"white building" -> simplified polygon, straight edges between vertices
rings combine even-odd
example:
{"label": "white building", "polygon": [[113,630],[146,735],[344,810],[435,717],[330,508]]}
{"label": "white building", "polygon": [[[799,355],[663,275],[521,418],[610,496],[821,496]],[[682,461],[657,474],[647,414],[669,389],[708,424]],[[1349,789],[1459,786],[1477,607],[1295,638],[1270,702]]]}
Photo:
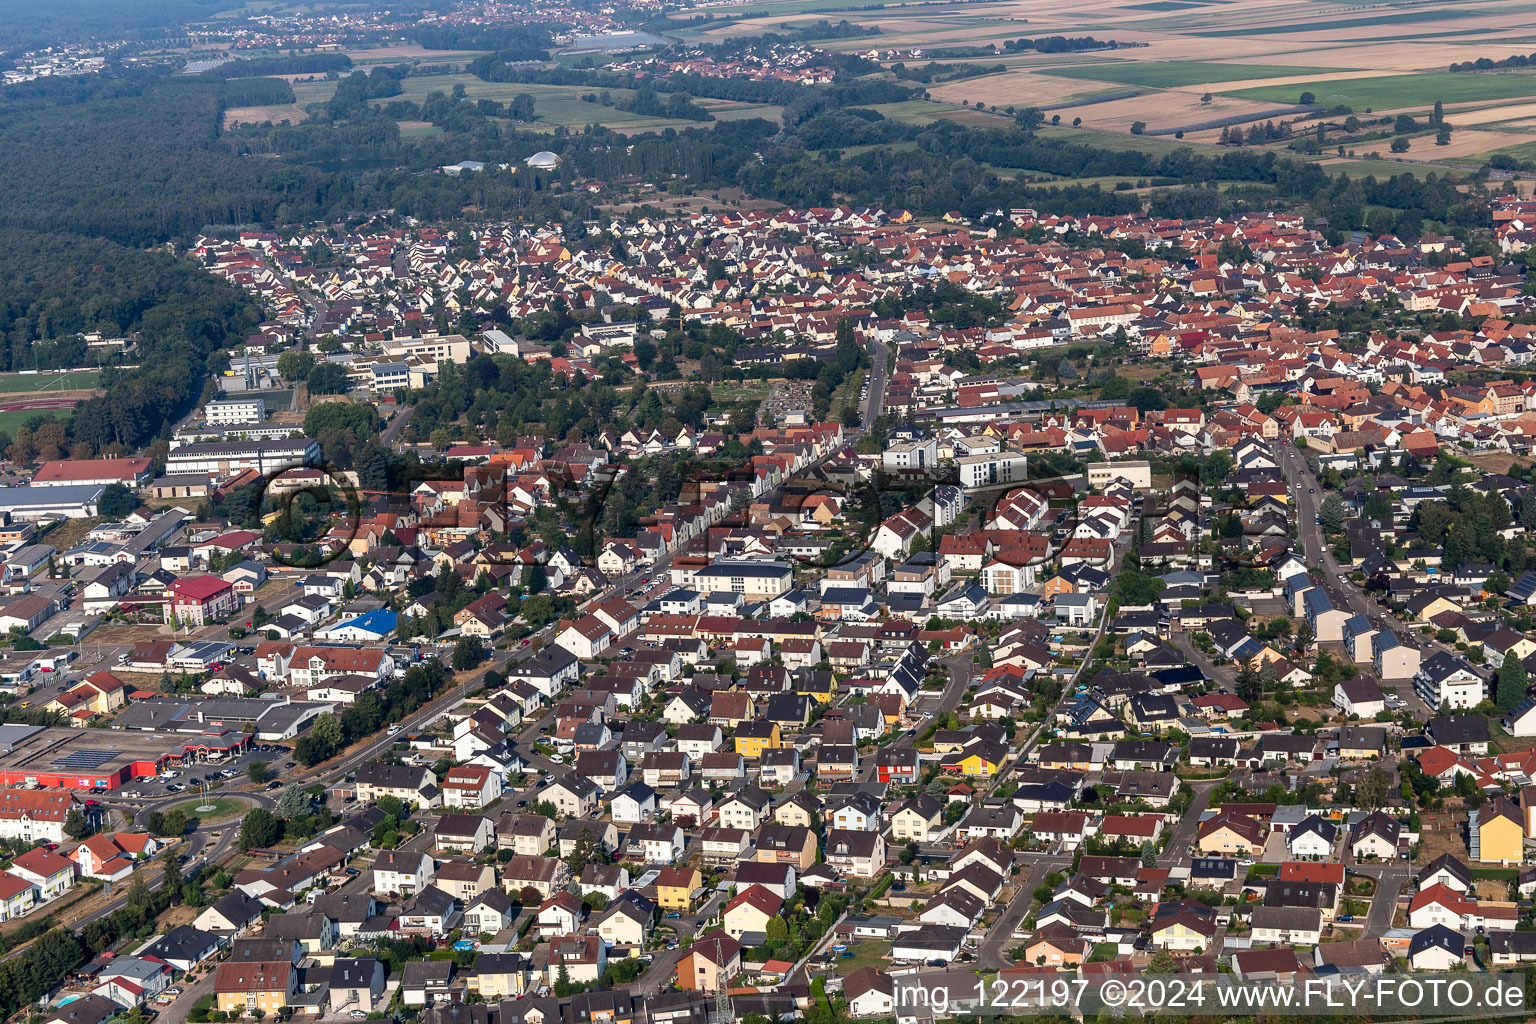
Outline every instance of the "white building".
{"label": "white building", "polygon": [[205,420],[211,425],[231,425],[258,424],[264,421],[266,413],[264,399],[261,395],[254,395],[222,399],[208,403],[205,409]]}
{"label": "white building", "polygon": [[201,473],[226,476],[251,468],[263,475],[276,474],[283,470],[318,463],[321,453],[318,441],[306,438],[283,440],[184,444],[171,450],[167,460],[166,475],[196,474]]}
{"label": "white building", "polygon": [[955,460],[961,485],[965,489],[987,487],[1024,482],[1027,478],[1027,456],[1018,452],[999,452],[1001,453],[966,456]]}

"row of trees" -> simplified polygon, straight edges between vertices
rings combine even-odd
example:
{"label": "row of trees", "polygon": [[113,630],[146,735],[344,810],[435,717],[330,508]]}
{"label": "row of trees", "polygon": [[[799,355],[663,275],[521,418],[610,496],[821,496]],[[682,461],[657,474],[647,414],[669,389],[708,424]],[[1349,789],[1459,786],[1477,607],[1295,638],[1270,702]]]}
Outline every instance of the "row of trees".
{"label": "row of trees", "polygon": [[431,699],[440,691],[447,679],[446,670],[434,659],[430,658],[410,666],[403,675],[392,681],[380,691],[370,691],[361,695],[338,716],[330,713],[321,714],[295,744],[294,753],[296,760],[308,767],[329,759],[354,742],[377,733],[387,725],[405,718]]}

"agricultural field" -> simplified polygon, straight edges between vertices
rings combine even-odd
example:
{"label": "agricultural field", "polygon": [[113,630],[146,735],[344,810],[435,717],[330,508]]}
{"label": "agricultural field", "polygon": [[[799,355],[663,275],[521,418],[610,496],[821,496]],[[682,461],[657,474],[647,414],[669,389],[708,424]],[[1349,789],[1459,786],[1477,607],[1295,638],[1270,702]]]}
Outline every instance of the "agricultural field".
{"label": "agricultural field", "polygon": [[1531,97],[1536,97],[1536,75],[1517,72],[1497,73],[1443,73],[1395,75],[1352,79],[1323,79],[1296,84],[1264,86],[1227,92],[1222,94],[1239,98],[1280,103],[1296,103],[1301,91],[1311,91],[1318,103],[1325,105],[1347,105],[1360,112],[1368,109],[1379,111],[1430,107],[1438,100],[1447,104]]}
{"label": "agricultural field", "polygon": [[415,63],[448,64],[460,64],[467,63],[482,55],[486,51],[448,50],[428,50],[413,44],[402,44],[396,46],[345,51],[356,65]]}
{"label": "agricultural field", "polygon": [[1189,61],[1144,62],[1124,61],[1118,63],[1079,67],[1042,68],[1041,73],[1054,76],[1157,88],[1173,88],[1192,85],[1222,83],[1264,78],[1330,74],[1329,68],[1229,64]]}
{"label": "agricultural field", "polygon": [[[702,42],[795,28],[818,19],[847,20],[874,33],[819,41],[827,49],[865,54],[875,50],[887,66],[898,61],[981,64],[995,73],[929,84],[926,98],[875,108],[891,119],[921,125],[944,119],[970,125],[1006,125],[1006,108],[1041,107],[1060,120],[1047,132],[1065,136],[1073,120],[1081,142],[1155,152],[1217,143],[1222,126],[1288,119],[1299,132],[1311,128],[1307,114],[1292,110],[1306,91],[1322,106],[1348,105],[1358,113],[1425,112],[1439,100],[1454,128],[1450,146],[1415,134],[1401,159],[1370,160],[1367,152],[1387,153],[1388,140],[1362,142],[1360,152],[1325,160],[1333,167],[1375,164],[1401,171],[1417,166],[1459,165],[1497,151],[1525,157],[1536,142],[1536,72],[1449,73],[1449,63],[1525,52],[1536,46],[1536,14],[1499,0],[1430,0],[1385,8],[1371,0],[1087,0],[1074,6],[1037,0],[937,0],[872,5],[859,0],[762,0],[672,15],[668,38]],[[406,79],[401,98],[413,100],[462,84],[470,97],[504,101],[523,92],[534,96],[538,130],[600,123],[619,131],[643,131],[696,124],[636,114],[588,101],[589,87],[489,83],[458,73]],[[356,50],[349,55],[361,65],[389,62],[448,63],[468,61],[475,53],[398,46]],[[308,104],[328,98],[333,82],[293,81],[297,102],[290,107],[229,110],[228,123],[295,118]],[[1002,49],[1003,41],[1051,35],[1116,40],[1118,48],[1060,52]],[[699,100],[719,120],[783,115],[777,107]],[[404,121],[402,135],[415,140],[438,133],[429,123]],[[945,47],[995,48],[991,54],[948,56]],[[609,90],[621,102],[632,93]]]}
{"label": "agricultural field", "polygon": [[282,104],[278,105],[232,108],[224,110],[222,126],[224,131],[243,125],[258,125],[268,122],[275,124],[286,122],[295,125],[307,119],[307,111],[296,104]]}
{"label": "agricultural field", "polygon": [[[407,100],[419,103],[433,92],[450,93],[456,85],[463,84],[467,98],[506,101],[525,93],[534,97],[536,121],[529,127],[552,130],[558,126],[579,128],[589,124],[601,124],[617,130],[680,128],[701,123],[642,115],[587,101],[582,98],[597,91],[589,87],[487,82],[465,73],[404,78],[399,95],[375,101],[381,107],[394,100]],[[780,107],[709,99],[697,101],[720,120],[756,117],[778,120],[783,112]],[[292,83],[299,106],[326,101],[334,92],[335,82],[314,81]],[[400,121],[404,138],[418,138],[438,134],[436,127],[421,121]],[[633,90],[613,89],[608,91],[615,102],[632,98]]]}
{"label": "agricultural field", "polygon": [[[1450,74],[1448,64],[1530,51],[1536,42],[1536,15],[1525,7],[1492,0],[1427,0],[1409,5],[1383,5],[1370,0],[1087,0],[1074,6],[1035,0],[867,5],[850,0],[767,0],[715,9],[711,19],[678,13],[676,35],[698,41],[786,29],[815,18],[843,19],[875,30],[877,34],[824,41],[825,47],[846,52],[881,51],[883,63],[939,60],[999,66],[997,73],[930,85],[927,100],[882,107],[886,116],[918,125],[945,118],[985,124],[974,108],[1045,107],[1067,124],[1076,118],[1101,146],[1112,135],[1128,137],[1138,121],[1150,132],[1186,131],[1193,143],[1215,143],[1222,122],[1237,125],[1284,118],[1306,130],[1308,118],[1289,111],[1307,91],[1322,105],[1348,105],[1356,111],[1422,113],[1441,100],[1459,138],[1446,147],[1414,141],[1400,168],[1470,157],[1536,141],[1536,101],[1536,72]],[[1002,49],[1004,39],[1090,36],[1133,46],[1059,53]],[[996,47],[994,54],[947,56],[943,47]],[[1148,149],[1144,135],[1131,145]]]}
{"label": "agricultural field", "polygon": [[403,140],[411,140],[436,136],[442,134],[442,129],[428,122],[422,121],[396,121],[400,131],[400,135]]}

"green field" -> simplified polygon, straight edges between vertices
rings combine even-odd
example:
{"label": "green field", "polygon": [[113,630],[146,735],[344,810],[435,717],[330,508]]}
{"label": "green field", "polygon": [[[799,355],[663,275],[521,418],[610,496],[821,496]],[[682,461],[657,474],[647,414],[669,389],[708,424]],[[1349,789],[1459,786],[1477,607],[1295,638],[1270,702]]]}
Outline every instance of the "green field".
{"label": "green field", "polygon": [[400,132],[401,139],[406,141],[437,136],[443,134],[443,130],[437,126],[429,123],[417,122],[397,122]]}
{"label": "green field", "polygon": [[1368,108],[1383,109],[1429,106],[1438,100],[1447,103],[1501,100],[1536,96],[1536,75],[1517,73],[1458,73],[1442,72],[1357,79],[1328,79],[1281,86],[1269,86],[1237,90],[1222,94],[1239,98],[1284,103],[1296,103],[1301,92],[1312,92],[1318,103],[1326,105],[1348,105],[1358,111]]}
{"label": "green field", "polygon": [[1380,181],[1396,175],[1412,175],[1418,177],[1433,173],[1440,177],[1460,177],[1458,173],[1450,169],[1439,167],[1427,167],[1421,164],[1383,159],[1374,160],[1367,158],[1355,159],[1338,159],[1323,164],[1323,169],[1331,175],[1342,173],[1353,179],[1373,176]]}
{"label": "green field", "polygon": [[40,373],[35,375],[9,374],[0,375],[0,393],[24,393],[29,392],[86,389],[95,387],[100,375],[99,370],[73,370],[62,373]]}
{"label": "green field", "polygon": [[1146,62],[1124,61],[1126,62],[1079,67],[1041,68],[1038,73],[1061,77],[1102,81],[1124,85],[1160,88],[1173,88],[1206,83],[1217,83],[1276,77],[1332,73],[1339,69],[1301,66],[1230,64],[1182,61]]}
{"label": "green field", "polygon": [[14,437],[18,429],[34,418],[40,416],[59,421],[66,421],[70,415],[69,410],[46,410],[0,411],[0,433],[10,437]]}
{"label": "green field", "polygon": [[[1066,142],[1114,151],[1137,151],[1160,155],[1182,149],[1197,149],[1204,148],[1197,144],[1173,139],[1169,137],[1135,136],[1070,127],[1065,124],[1059,127],[1046,124],[1040,128],[1038,134],[1044,138],[1059,139]],[[1071,109],[1061,112],[1064,122],[1070,121]]]}
{"label": "green field", "polygon": [[[249,804],[239,800],[221,797],[207,796],[192,799],[174,806],[170,810],[181,810],[189,817],[194,817],[206,823],[244,816],[250,808]],[[212,811],[200,812],[197,808],[211,805]]]}
{"label": "green field", "polygon": [[1498,148],[1472,157],[1461,157],[1462,162],[1474,161],[1480,158],[1485,159],[1494,154],[1506,155],[1524,161],[1536,160],[1536,142],[1527,142]]}
{"label": "green field", "polygon": [[[681,128],[701,123],[636,114],[584,100],[580,97],[601,91],[591,87],[486,82],[468,74],[407,77],[402,82],[402,93],[378,102],[378,106],[397,99],[420,102],[433,92],[450,93],[456,85],[462,84],[469,100],[490,99],[504,102],[524,93],[534,96],[536,121],[535,125],[579,127],[595,123],[618,129],[662,128],[667,127]],[[700,103],[721,119],[744,116],[777,116],[778,108],[703,99]],[[609,94],[616,103],[634,96],[633,90],[609,89]]]}
{"label": "green field", "polygon": [[[557,126],[580,127],[590,124],[600,124],[617,129],[684,128],[704,123],[641,115],[586,101],[581,97],[602,91],[592,87],[487,82],[465,73],[404,78],[401,94],[374,102],[380,107],[394,100],[406,100],[419,103],[433,92],[451,93],[454,87],[462,84],[469,100],[488,99],[504,102],[524,93],[534,96],[536,121],[531,127],[552,129]],[[778,120],[783,112],[780,107],[707,99],[697,101],[720,120],[759,117]],[[296,101],[300,106],[328,100],[335,90],[335,82],[294,82]],[[410,123],[402,132],[402,138],[419,138],[439,134],[435,126]],[[609,94],[616,102],[632,98],[633,90],[609,89]]]}

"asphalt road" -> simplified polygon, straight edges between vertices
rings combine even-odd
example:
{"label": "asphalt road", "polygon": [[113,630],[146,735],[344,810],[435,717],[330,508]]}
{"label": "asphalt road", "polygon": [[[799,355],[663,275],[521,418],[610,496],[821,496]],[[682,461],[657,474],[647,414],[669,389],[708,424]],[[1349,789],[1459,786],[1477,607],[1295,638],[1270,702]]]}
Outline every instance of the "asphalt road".
{"label": "asphalt road", "polygon": [[886,388],[889,377],[888,367],[891,354],[887,345],[875,339],[870,346],[872,365],[867,382],[868,392],[863,404],[862,415],[862,423],[866,428],[872,425],[882,412]]}
{"label": "asphalt road", "polygon": [[1025,866],[1014,880],[1017,890],[1014,898],[989,929],[977,948],[977,965],[984,970],[1013,967],[1016,963],[1006,952],[1019,943],[1012,936],[1026,916],[1033,899],[1033,889],[1053,872],[1065,872],[1070,868],[1073,858],[1069,855],[1020,852],[1017,857]]}
{"label": "asphalt road", "polygon": [[[1402,622],[1365,594],[1345,577],[1344,570],[1334,557],[1318,519],[1318,511],[1326,493],[1313,473],[1304,454],[1291,444],[1279,445],[1283,473],[1297,504],[1298,526],[1306,562],[1319,571],[1313,577],[1325,590],[1334,606],[1356,615],[1364,615],[1376,629],[1395,633],[1400,640],[1417,648],[1425,659],[1438,650],[1450,650],[1437,642],[1424,637],[1416,626]],[[1410,679],[1391,682],[1381,681],[1384,688],[1394,690],[1411,713],[1421,721],[1426,721],[1433,712],[1415,692]]]}

